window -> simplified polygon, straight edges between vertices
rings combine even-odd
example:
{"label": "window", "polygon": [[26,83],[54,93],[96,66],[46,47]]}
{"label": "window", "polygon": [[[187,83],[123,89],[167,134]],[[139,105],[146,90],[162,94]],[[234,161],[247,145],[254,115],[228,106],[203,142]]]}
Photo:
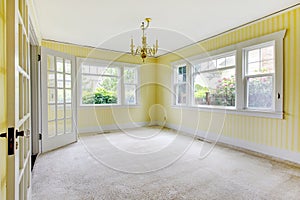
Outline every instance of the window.
{"label": "window", "polygon": [[235,77],[235,53],[230,53],[230,54],[214,57],[210,59],[206,59],[199,62],[198,64],[194,65],[193,82],[193,105],[204,105],[227,106],[235,106],[235,84],[236,86]]}
{"label": "window", "polygon": [[267,43],[245,48],[244,51],[245,65],[245,69],[246,91],[247,97],[246,102],[247,108],[264,109],[273,109],[274,105],[274,88],[275,72],[275,68],[274,41]]}
{"label": "window", "polygon": [[174,67],[174,80],[173,84],[175,96],[175,105],[181,105],[203,109],[211,108],[216,109],[228,108],[229,112],[246,115],[279,118],[283,118],[283,40],[286,30],[284,30],[257,38],[256,38],[199,55],[188,59],[189,64],[185,59],[172,64]]}
{"label": "window", "polygon": [[175,84],[176,98],[176,105],[182,105],[187,103],[187,67],[185,66],[178,66],[177,68],[176,66],[175,80]]}
{"label": "window", "polygon": [[125,104],[136,104],[137,88],[137,72],[136,68],[125,67],[124,70],[124,82],[125,100]]}
{"label": "window", "polygon": [[128,104],[133,105],[137,104],[137,93],[138,75],[136,67],[128,66],[128,64],[124,64],[118,63],[110,66],[110,63],[98,60],[89,59],[83,60],[79,59],[80,81],[79,91],[80,95],[80,105],[117,105]]}

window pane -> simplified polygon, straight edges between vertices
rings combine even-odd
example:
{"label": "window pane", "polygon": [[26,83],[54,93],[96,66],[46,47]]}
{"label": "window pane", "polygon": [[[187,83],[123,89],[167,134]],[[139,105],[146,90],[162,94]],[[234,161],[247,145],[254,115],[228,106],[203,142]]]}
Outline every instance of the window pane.
{"label": "window pane", "polygon": [[54,57],[49,55],[47,57],[47,66],[48,70],[54,71],[55,70],[54,67]]}
{"label": "window pane", "polygon": [[63,74],[61,73],[57,73],[57,87],[59,88],[63,88]]}
{"label": "window pane", "polygon": [[235,60],[236,60],[235,56],[229,56],[231,57],[226,57],[226,66],[235,66]]}
{"label": "window pane", "polygon": [[55,73],[51,72],[48,71],[48,87],[55,87]]}
{"label": "window pane", "polygon": [[89,65],[87,65],[83,64],[81,67],[82,74],[83,73],[89,73]]}
{"label": "window pane", "polygon": [[180,104],[186,104],[187,97],[186,88],[186,84],[181,84],[177,86],[177,103]]}
{"label": "window pane", "polygon": [[182,66],[184,67],[179,67],[178,70],[177,81],[180,82],[186,82],[186,66]]}
{"label": "window pane", "polygon": [[256,62],[260,61],[260,55],[259,57],[260,51],[260,49],[258,49],[254,50],[248,51],[248,63]]}
{"label": "window pane", "polygon": [[197,105],[210,105],[231,106],[235,106],[235,68],[232,69],[222,70],[197,74],[194,77],[194,103]]}
{"label": "window pane", "polygon": [[64,103],[64,90],[62,89],[57,89],[57,103]]}
{"label": "window pane", "polygon": [[55,89],[48,89],[48,103],[55,103]]}
{"label": "window pane", "polygon": [[137,79],[136,76],[136,69],[134,68],[124,68],[124,83],[136,84],[134,83],[138,82],[135,80]]}
{"label": "window pane", "polygon": [[98,72],[98,67],[96,66],[90,66],[90,70],[89,73],[92,74],[96,74],[97,76]]}
{"label": "window pane", "polygon": [[248,64],[248,73],[246,74],[251,75],[260,73],[260,64],[262,63],[258,62],[256,62]]}
{"label": "window pane", "polygon": [[65,88],[71,88],[71,75],[69,75],[65,74]]}
{"label": "window pane", "polygon": [[70,89],[66,89],[65,92],[66,98],[65,102],[67,103],[71,103],[72,99],[72,91]]}
{"label": "window pane", "polygon": [[206,70],[208,70],[208,62],[202,62],[200,65],[200,69],[201,71]]}
{"label": "window pane", "polygon": [[274,47],[273,45],[271,46],[262,48],[261,51],[261,59],[264,60],[272,60],[274,57]]}
{"label": "window pane", "polygon": [[57,70],[56,68],[57,72],[63,72],[63,59],[59,57],[56,57],[56,64]]}
{"label": "window pane", "polygon": [[118,78],[116,77],[109,77],[101,76],[97,77],[93,76],[82,76],[82,103],[85,104],[114,104],[118,103],[117,100]]}
{"label": "window pane", "polygon": [[64,120],[58,120],[57,123],[57,134],[59,135],[64,134]]}
{"label": "window pane", "polygon": [[71,61],[69,60],[65,60],[65,73],[67,73],[71,74]]}
{"label": "window pane", "polygon": [[217,68],[221,68],[226,67],[225,58],[219,58],[221,59],[217,59]]}
{"label": "window pane", "polygon": [[63,119],[64,117],[64,105],[57,105],[57,118],[59,119]]}
{"label": "window pane", "polygon": [[216,60],[210,60],[212,61],[208,61],[208,68],[211,69],[216,69]]}
{"label": "window pane", "polygon": [[134,85],[125,85],[125,103],[128,104],[136,104],[136,86]]}
{"label": "window pane", "polygon": [[273,83],[272,76],[264,76],[266,77],[261,77],[249,78],[248,81],[248,107],[253,108],[272,108],[273,97],[272,92],[273,94]]}
{"label": "window pane", "polygon": [[50,121],[52,122],[48,122],[48,137],[52,137],[56,135],[56,125],[55,121]]}
{"label": "window pane", "polygon": [[272,60],[264,60],[263,62],[262,60],[262,64],[261,71],[263,73],[274,73],[274,67],[275,69],[274,65],[274,61]]}
{"label": "window pane", "polygon": [[56,112],[55,105],[48,105],[48,120],[54,120],[56,117]]}
{"label": "window pane", "polygon": [[98,67],[98,74],[101,75],[109,75],[118,76],[118,68],[113,67],[109,67],[103,66],[105,67],[99,67],[98,65],[97,69]]}

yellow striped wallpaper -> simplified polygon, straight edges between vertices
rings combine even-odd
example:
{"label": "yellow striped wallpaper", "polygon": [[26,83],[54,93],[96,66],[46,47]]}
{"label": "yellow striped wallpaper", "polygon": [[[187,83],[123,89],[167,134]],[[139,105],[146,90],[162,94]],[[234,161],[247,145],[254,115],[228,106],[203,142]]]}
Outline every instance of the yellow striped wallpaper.
{"label": "yellow striped wallpaper", "polygon": [[[6,41],[5,37],[6,33],[5,34],[6,29],[5,4],[5,0],[0,0],[0,133],[7,132],[7,116],[6,95],[6,60],[5,55]],[[6,165],[7,145],[7,140],[2,138],[0,138],[0,191],[0,199],[6,199]]]}
{"label": "yellow striped wallpaper", "polygon": [[[233,114],[227,114],[225,119],[224,128],[221,130],[223,135],[255,143],[295,152],[300,152],[300,90],[300,8],[297,7],[291,10],[286,11],[264,19],[242,27],[190,46],[173,53],[158,58],[157,73],[157,82],[164,86],[158,86],[156,92],[156,102],[164,106],[168,115],[168,123],[173,124],[177,124],[182,122],[182,126],[190,128],[197,128],[204,131],[213,129],[208,127],[206,119],[212,117],[211,115],[222,117],[223,114],[213,114],[205,112],[177,109],[172,107],[171,95],[166,88],[171,88],[171,76],[170,63],[183,58],[187,58],[204,52],[213,50],[254,38],[282,30],[286,28],[287,32],[284,41],[284,119],[272,119],[237,115]],[[197,121],[194,119],[200,119],[198,123],[191,123],[191,120]],[[185,116],[189,119],[181,119],[177,116]],[[216,125],[214,120],[212,125]]]}
{"label": "yellow striped wallpaper", "polygon": [[155,102],[155,65],[156,59],[152,58],[147,58],[147,64],[141,64],[141,58],[137,56],[133,57],[132,55],[110,51],[97,49],[75,45],[43,40],[42,42],[42,46],[48,48],[58,51],[66,53],[79,57],[86,57],[105,60],[112,61],[131,63],[136,64],[140,64],[139,70],[140,72],[140,83],[141,87],[139,88],[140,96],[140,105],[132,107],[108,107],[110,106],[102,107],[78,107],[78,126],[79,132],[90,132],[100,126],[113,126],[116,124],[123,125],[130,124],[133,122],[149,122],[150,118],[148,112],[150,108]]}

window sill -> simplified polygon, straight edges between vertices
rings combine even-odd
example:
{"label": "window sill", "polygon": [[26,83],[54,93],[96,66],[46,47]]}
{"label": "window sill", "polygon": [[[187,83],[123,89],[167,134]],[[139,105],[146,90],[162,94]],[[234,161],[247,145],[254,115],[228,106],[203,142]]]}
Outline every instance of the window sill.
{"label": "window sill", "polygon": [[264,111],[262,110],[249,110],[251,109],[238,110],[234,107],[226,107],[206,106],[186,106],[174,105],[171,107],[177,109],[194,110],[206,112],[211,112],[229,114],[240,115],[256,117],[270,118],[277,119],[282,119],[285,117],[284,116],[283,112]]}
{"label": "window sill", "polygon": [[112,108],[139,108],[142,106],[139,104],[132,105],[128,105],[112,104],[91,104],[83,105],[85,104],[80,104],[79,106],[79,110],[81,108],[98,108],[96,109],[100,108],[101,110],[101,108],[105,109]]}

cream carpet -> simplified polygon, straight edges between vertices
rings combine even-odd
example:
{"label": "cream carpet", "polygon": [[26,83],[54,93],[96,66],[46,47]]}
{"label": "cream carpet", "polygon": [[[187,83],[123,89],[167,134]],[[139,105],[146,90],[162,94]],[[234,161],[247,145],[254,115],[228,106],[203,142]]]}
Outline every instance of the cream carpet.
{"label": "cream carpet", "polygon": [[208,199],[228,199],[232,200],[239,199],[300,199],[300,169],[289,166],[227,148],[212,145],[192,138],[167,129],[162,129],[155,128],[141,128],[105,134],[92,134],[80,137],[79,142],[39,156],[33,169],[32,184],[32,195],[34,200],[69,200],[86,199],[121,200],[126,199],[131,200],[166,199],[189,199],[193,200]]}

